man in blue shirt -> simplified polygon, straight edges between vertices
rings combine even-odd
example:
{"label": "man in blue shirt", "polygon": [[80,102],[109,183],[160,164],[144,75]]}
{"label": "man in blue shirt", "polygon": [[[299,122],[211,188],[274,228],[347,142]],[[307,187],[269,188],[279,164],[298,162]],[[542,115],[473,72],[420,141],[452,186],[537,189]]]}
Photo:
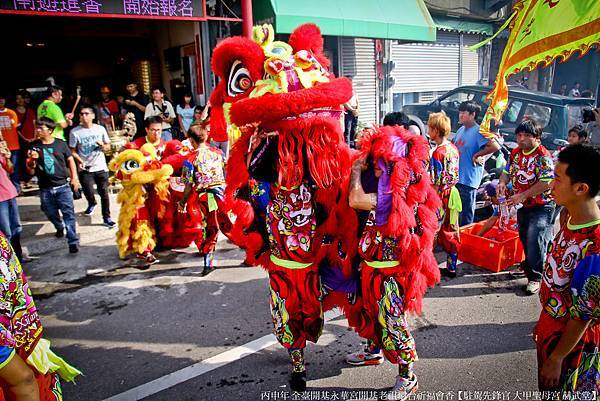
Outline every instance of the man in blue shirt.
{"label": "man in blue shirt", "polygon": [[476,118],[481,110],[479,105],[471,101],[467,101],[460,104],[459,109],[459,122],[463,125],[458,130],[453,142],[458,149],[460,154],[459,169],[459,181],[456,187],[459,191],[462,204],[462,211],[459,217],[459,224],[462,226],[467,225],[472,223],[474,219],[476,191],[480,184],[484,171],[483,166],[485,161],[484,156],[495,152],[500,149],[499,143],[494,140],[484,138],[479,131],[479,126],[476,122]]}

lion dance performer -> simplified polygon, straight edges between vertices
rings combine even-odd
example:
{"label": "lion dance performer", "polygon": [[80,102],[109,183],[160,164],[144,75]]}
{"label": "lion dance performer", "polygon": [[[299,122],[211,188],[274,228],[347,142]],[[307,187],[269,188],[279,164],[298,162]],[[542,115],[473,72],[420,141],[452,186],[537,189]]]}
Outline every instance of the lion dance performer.
{"label": "lion dance performer", "polygon": [[214,270],[213,256],[217,241],[220,226],[226,233],[231,223],[223,223],[223,220],[230,221],[225,213],[221,213],[219,219],[219,209],[223,210],[222,201],[225,181],[223,169],[224,165],[223,152],[219,149],[208,145],[208,132],[206,122],[191,126],[188,136],[190,142],[195,151],[193,156],[184,162],[181,178],[185,188],[178,204],[179,211],[191,221],[198,221],[203,228],[201,236],[193,238],[204,262],[202,277]]}
{"label": "lion dance performer", "polygon": [[430,172],[433,184],[442,202],[442,206],[438,211],[439,229],[436,240],[447,254],[447,260],[446,269],[442,269],[441,273],[453,278],[457,275],[458,248],[460,243],[458,217],[462,207],[460,195],[456,186],[459,179],[459,163],[460,157],[458,149],[447,138],[451,130],[451,119],[443,112],[438,113],[431,113],[428,120],[429,136],[436,146],[431,155]]}
{"label": "lion dance performer", "polygon": [[273,27],[266,25],[254,29],[254,41],[239,37],[224,39],[213,52],[212,68],[221,80],[211,98],[211,131],[220,130],[237,131],[241,136],[233,146],[227,167],[225,202],[237,217],[230,236],[235,243],[246,249],[247,263],[263,265],[269,273],[270,302],[275,334],[280,344],[287,349],[292,363],[291,390],[300,391],[306,389],[306,371],[304,361],[305,341],[317,341],[323,326],[323,312],[320,269],[336,269],[350,276],[352,247],[356,245],[356,217],[347,202],[350,167],[350,150],[344,143],[340,125],[341,105],[352,97],[351,82],[344,78],[336,78],[328,71],[329,61],[323,54],[323,40],[319,30],[313,23],[298,27],[291,35],[288,43],[274,41]]}
{"label": "lion dance performer", "polygon": [[174,171],[170,165],[163,165],[157,158],[155,148],[150,144],[145,144],[139,149],[127,149],[115,156],[111,161],[109,167],[115,174],[115,178],[121,182],[123,187],[116,200],[121,206],[119,217],[119,229],[117,233],[117,245],[120,257],[125,258],[128,254],[133,253],[148,266],[157,262],[156,257],[152,253],[156,245],[156,234],[152,216],[147,204],[150,193],[155,193],[163,201],[158,203],[160,210],[155,211],[160,216],[164,216],[165,210],[164,204],[168,201],[169,194],[168,189],[169,183],[168,179]]}
{"label": "lion dance performer", "polygon": [[45,401],[62,401],[62,392],[59,377],[67,381],[73,381],[81,372],[71,366],[53,352],[50,348],[50,342],[42,337],[43,328],[25,276],[21,266],[15,255],[13,250],[4,235],[0,234],[0,279],[0,379],[2,383],[0,393],[0,401],[26,395],[33,397],[39,394],[39,399]]}
{"label": "lion dance performer", "polygon": [[[349,204],[357,210],[369,210],[370,214],[360,239],[358,252],[362,260],[361,271],[362,302],[366,321],[370,322],[369,326],[357,330],[360,335],[370,340],[366,353],[375,354],[381,350],[389,361],[399,366],[399,373],[393,390],[395,399],[405,399],[417,389],[417,379],[412,370],[417,357],[415,342],[409,331],[405,315],[410,311],[420,313],[422,299],[428,287],[433,287],[441,278],[433,252],[433,242],[437,227],[437,208],[441,206],[439,198],[432,186],[426,168],[429,157],[429,147],[423,137],[412,135],[402,127],[394,126],[365,131],[360,141],[360,158],[353,164]],[[363,188],[376,188],[374,192],[365,193]]]}

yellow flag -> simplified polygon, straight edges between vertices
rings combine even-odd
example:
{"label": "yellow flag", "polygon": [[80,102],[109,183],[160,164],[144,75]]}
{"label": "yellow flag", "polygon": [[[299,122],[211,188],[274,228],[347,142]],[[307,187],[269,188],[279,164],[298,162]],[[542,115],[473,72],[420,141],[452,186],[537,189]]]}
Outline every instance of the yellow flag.
{"label": "yellow flag", "polygon": [[507,80],[509,76],[523,70],[532,70],[541,64],[547,66],[557,59],[568,60],[576,51],[585,54],[594,45],[600,43],[600,0],[520,0],[513,6],[513,13],[509,19],[511,32],[499,66],[499,70],[493,90],[487,96],[490,105],[483,119],[480,131],[486,138],[493,138],[494,134],[490,130],[490,123],[492,119],[496,121],[500,120],[507,106],[508,100],[508,89]]}

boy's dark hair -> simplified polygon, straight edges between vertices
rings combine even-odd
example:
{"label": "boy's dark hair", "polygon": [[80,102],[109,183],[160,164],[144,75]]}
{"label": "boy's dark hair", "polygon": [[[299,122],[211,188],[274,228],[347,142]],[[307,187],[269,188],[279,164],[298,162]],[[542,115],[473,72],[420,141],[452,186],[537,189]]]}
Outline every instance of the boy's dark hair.
{"label": "boy's dark hair", "polygon": [[384,126],[394,126],[396,125],[404,127],[405,129],[409,129],[410,121],[409,117],[405,113],[401,112],[392,112],[387,114],[384,118],[383,123]]}
{"label": "boy's dark hair", "polygon": [[458,108],[459,112],[462,111],[466,111],[471,114],[475,113],[475,118],[478,118],[477,117],[481,111],[481,106],[478,104],[474,102],[470,101],[465,101],[460,104]]}
{"label": "boy's dark hair", "polygon": [[583,127],[577,125],[569,129],[568,133],[569,133],[573,132],[577,134],[580,140],[587,140],[588,136],[587,130],[586,132],[583,128]]}
{"label": "boy's dark hair", "polygon": [[158,116],[150,116],[144,120],[145,128],[151,127],[150,126],[150,125],[155,124],[161,124],[162,126],[162,119]]}
{"label": "boy's dark hair", "polygon": [[533,137],[538,139],[541,138],[542,130],[541,126],[531,119],[527,119],[529,120],[524,120],[519,124],[515,130],[515,135],[520,133],[524,133],[532,136]]}
{"label": "boy's dark hair", "polygon": [[35,123],[36,126],[45,126],[50,129],[53,130],[56,128],[56,125],[54,121],[47,117],[41,117],[37,119]]}
{"label": "boy's dark hair", "polygon": [[598,194],[600,187],[600,176],[595,169],[600,165],[600,149],[596,146],[585,144],[575,144],[566,147],[559,153],[558,158],[559,162],[567,164],[566,174],[570,178],[572,183],[586,183],[589,187],[589,196],[592,198]]}
{"label": "boy's dark hair", "polygon": [[151,92],[154,92],[156,90],[160,91],[163,95],[165,92],[165,91],[163,87],[159,86],[154,86],[151,88]]}
{"label": "boy's dark hair", "polygon": [[58,90],[63,91],[63,89],[64,88],[57,86],[52,85],[48,87],[45,92],[45,96],[46,98],[51,97],[54,93],[60,91]]}
{"label": "boy's dark hair", "polygon": [[92,110],[93,113],[96,114],[96,109],[92,104],[86,103],[84,103],[80,105],[79,108],[80,111],[84,109],[88,109]]}

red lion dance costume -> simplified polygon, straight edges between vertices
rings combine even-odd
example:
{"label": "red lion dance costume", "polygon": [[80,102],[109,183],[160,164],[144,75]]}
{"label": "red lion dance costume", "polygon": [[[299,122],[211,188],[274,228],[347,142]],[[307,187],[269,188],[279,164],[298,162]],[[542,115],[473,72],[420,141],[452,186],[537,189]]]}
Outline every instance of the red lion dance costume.
{"label": "red lion dance costume", "polygon": [[[313,23],[299,26],[290,36],[289,44],[273,40],[274,34],[270,26],[255,27],[253,41],[238,36],[221,42],[214,51],[212,67],[221,80],[211,98],[211,130],[230,130],[230,137],[240,136],[232,148],[227,168],[225,204],[237,216],[231,232],[232,241],[246,249],[247,263],[261,265],[269,272],[271,310],[276,338],[288,351],[292,362],[291,389],[300,392],[307,387],[303,352],[307,340],[316,342],[323,328],[323,310],[335,306],[342,306],[351,326],[368,339],[376,335],[375,323],[362,310],[352,264],[358,248],[358,224],[355,211],[348,204],[351,164],[351,152],[344,142],[340,122],[341,106],[352,97],[351,82],[344,78],[336,78],[328,71],[329,61],[323,56],[323,40],[319,30]],[[402,231],[399,246],[415,246],[409,253],[415,259],[406,265],[420,273],[433,258],[431,248],[436,224],[435,213],[426,214],[426,206],[437,203],[427,198],[431,189],[422,162],[423,143],[415,143],[417,162],[399,160],[396,168],[404,175],[393,182],[406,182],[405,190],[413,185],[409,178],[411,169],[417,172],[410,199],[402,201],[405,206],[392,214],[394,223],[392,232]],[[419,282],[409,290],[409,310],[417,309],[424,292],[422,285],[432,285],[437,277],[422,278],[422,274],[414,274]],[[424,224],[416,224],[413,209],[417,212]],[[410,228],[422,230],[413,235],[406,234]],[[425,190],[423,195],[412,194],[417,190]]]}
{"label": "red lion dance costume", "polygon": [[402,127],[394,126],[365,131],[359,142],[360,155],[353,167],[350,194],[350,204],[358,209],[369,210],[369,214],[360,238],[358,252],[361,259],[361,298],[365,325],[356,329],[360,335],[370,340],[372,354],[381,350],[389,361],[399,365],[399,375],[394,389],[402,400],[417,389],[416,377],[412,372],[412,365],[417,359],[415,343],[408,329],[405,314],[412,312],[420,313],[422,299],[428,287],[433,287],[441,278],[433,252],[433,242],[437,227],[436,209],[440,206],[440,199],[432,186],[426,168],[429,157],[429,147],[424,138],[410,133]]}
{"label": "red lion dance costume", "polygon": [[161,198],[151,187],[145,201],[148,218],[156,230],[154,241],[158,240],[161,248],[186,248],[193,242],[201,244],[203,236],[203,215],[199,209],[196,195],[189,198],[187,204],[187,213],[179,213],[177,205],[182,198],[185,185],[181,177],[185,161],[193,160],[196,155],[196,151],[183,145],[179,140],[172,140],[167,142],[161,141],[155,144],[142,137],[136,141],[129,143],[125,149],[139,149],[143,146],[152,146],[156,152],[156,159],[160,161],[161,166],[168,165],[172,167],[172,172],[168,178],[167,198]]}
{"label": "red lion dance costume", "polygon": [[237,217],[230,237],[247,251],[247,262],[264,266],[269,273],[271,294],[271,308],[276,337],[288,351],[293,365],[291,383],[292,390],[304,390],[306,386],[303,352],[307,340],[316,342],[322,330],[323,318],[322,295],[319,272],[320,268],[332,268],[351,276],[351,250],[356,248],[356,217],[346,202],[350,167],[350,150],[344,143],[340,125],[341,107],[352,95],[351,82],[344,78],[336,78],[328,72],[329,62],[323,55],[323,40],[316,25],[308,24],[299,27],[291,35],[288,43],[273,41],[274,34],[271,26],[255,27],[254,41],[239,37],[225,39],[214,51],[212,67],[221,80],[211,98],[211,131],[240,128],[241,136],[232,148],[227,168],[225,201]]}

